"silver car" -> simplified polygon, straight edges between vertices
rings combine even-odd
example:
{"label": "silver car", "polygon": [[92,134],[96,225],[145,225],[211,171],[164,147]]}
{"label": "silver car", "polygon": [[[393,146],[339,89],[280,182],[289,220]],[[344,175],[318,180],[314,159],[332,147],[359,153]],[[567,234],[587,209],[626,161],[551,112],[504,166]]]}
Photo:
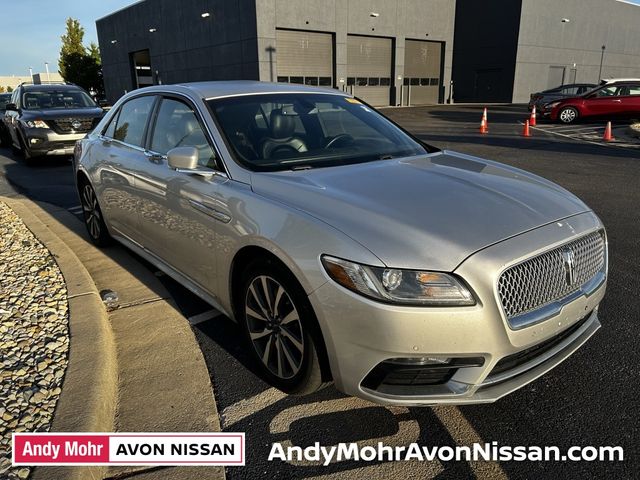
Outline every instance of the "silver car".
{"label": "silver car", "polygon": [[341,391],[382,404],[407,405],[490,403],[534,380],[570,356],[599,329],[598,306],[605,293],[607,274],[607,241],[603,225],[588,206],[563,188],[535,175],[491,161],[427,146],[356,98],[337,91],[301,86],[238,81],[197,83],[143,88],[123,96],[90,135],[77,144],[74,166],[90,239],[100,246],[115,238],[239,323],[248,347],[268,382],[287,393],[308,394],[331,380]]}

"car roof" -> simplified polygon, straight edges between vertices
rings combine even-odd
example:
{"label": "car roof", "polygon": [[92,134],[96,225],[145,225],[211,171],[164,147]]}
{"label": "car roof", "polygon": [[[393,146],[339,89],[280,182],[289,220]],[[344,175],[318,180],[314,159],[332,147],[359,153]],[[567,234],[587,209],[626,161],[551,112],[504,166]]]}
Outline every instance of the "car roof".
{"label": "car roof", "polygon": [[143,88],[135,92],[145,91],[150,92],[169,92],[174,91],[184,93],[184,90],[188,90],[200,97],[206,99],[212,99],[226,97],[257,94],[278,93],[316,93],[333,94],[347,96],[347,94],[336,89],[306,86],[297,84],[277,83],[243,80],[237,80],[233,81],[219,81],[197,82],[182,83],[173,85],[161,85]]}
{"label": "car roof", "polygon": [[77,86],[78,85],[59,83],[61,84],[23,84],[22,87],[27,90],[35,89],[40,91],[47,90],[81,90],[81,87]]}
{"label": "car roof", "polygon": [[614,78],[610,79],[604,79],[602,80],[603,84],[617,83],[620,82],[640,82],[640,78]]}

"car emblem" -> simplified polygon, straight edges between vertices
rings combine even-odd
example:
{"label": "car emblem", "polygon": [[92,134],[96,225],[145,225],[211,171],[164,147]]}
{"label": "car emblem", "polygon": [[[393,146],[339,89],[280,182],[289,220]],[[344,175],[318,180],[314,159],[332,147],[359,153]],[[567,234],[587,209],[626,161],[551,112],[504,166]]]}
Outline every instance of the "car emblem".
{"label": "car emblem", "polygon": [[565,272],[565,280],[568,286],[572,286],[576,281],[575,276],[575,256],[573,250],[569,247],[567,247],[562,250],[562,254],[563,264]]}
{"label": "car emblem", "polygon": [[78,120],[74,120],[71,125],[75,131],[81,128],[82,127],[82,123]]}

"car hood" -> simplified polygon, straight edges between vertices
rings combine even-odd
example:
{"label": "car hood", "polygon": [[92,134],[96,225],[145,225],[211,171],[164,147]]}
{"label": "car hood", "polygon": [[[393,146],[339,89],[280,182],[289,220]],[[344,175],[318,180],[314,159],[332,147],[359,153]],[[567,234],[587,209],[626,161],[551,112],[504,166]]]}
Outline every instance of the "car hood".
{"label": "car hood", "polygon": [[105,112],[100,108],[82,108],[80,109],[56,109],[34,110],[22,110],[22,118],[26,119],[30,118],[45,119],[70,118],[68,117],[77,118],[90,118],[101,117]]}
{"label": "car hood", "polygon": [[258,194],[294,207],[327,223],[354,239],[373,253],[388,267],[452,271],[471,254],[495,243],[543,225],[590,210],[583,202],[556,184],[518,169],[458,153],[444,151],[424,156],[294,172],[257,173],[252,176],[252,188]]}

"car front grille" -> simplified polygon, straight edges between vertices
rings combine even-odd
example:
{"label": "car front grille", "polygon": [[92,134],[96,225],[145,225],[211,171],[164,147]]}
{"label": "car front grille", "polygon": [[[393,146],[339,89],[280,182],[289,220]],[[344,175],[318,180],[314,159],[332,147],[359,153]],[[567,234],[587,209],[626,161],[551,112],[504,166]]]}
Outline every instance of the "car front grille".
{"label": "car front grille", "polygon": [[[505,314],[508,320],[520,315],[535,311],[551,303],[562,299],[577,291],[600,272],[604,272],[606,263],[606,252],[604,232],[595,232],[520,263],[509,268],[503,272],[498,281],[498,293]],[[572,252],[573,260],[573,279],[568,278],[568,264],[567,260],[568,252]]]}
{"label": "car front grille", "polygon": [[48,123],[57,133],[85,133],[90,131],[94,126],[97,120],[93,118],[59,118],[61,119],[49,120]]}

